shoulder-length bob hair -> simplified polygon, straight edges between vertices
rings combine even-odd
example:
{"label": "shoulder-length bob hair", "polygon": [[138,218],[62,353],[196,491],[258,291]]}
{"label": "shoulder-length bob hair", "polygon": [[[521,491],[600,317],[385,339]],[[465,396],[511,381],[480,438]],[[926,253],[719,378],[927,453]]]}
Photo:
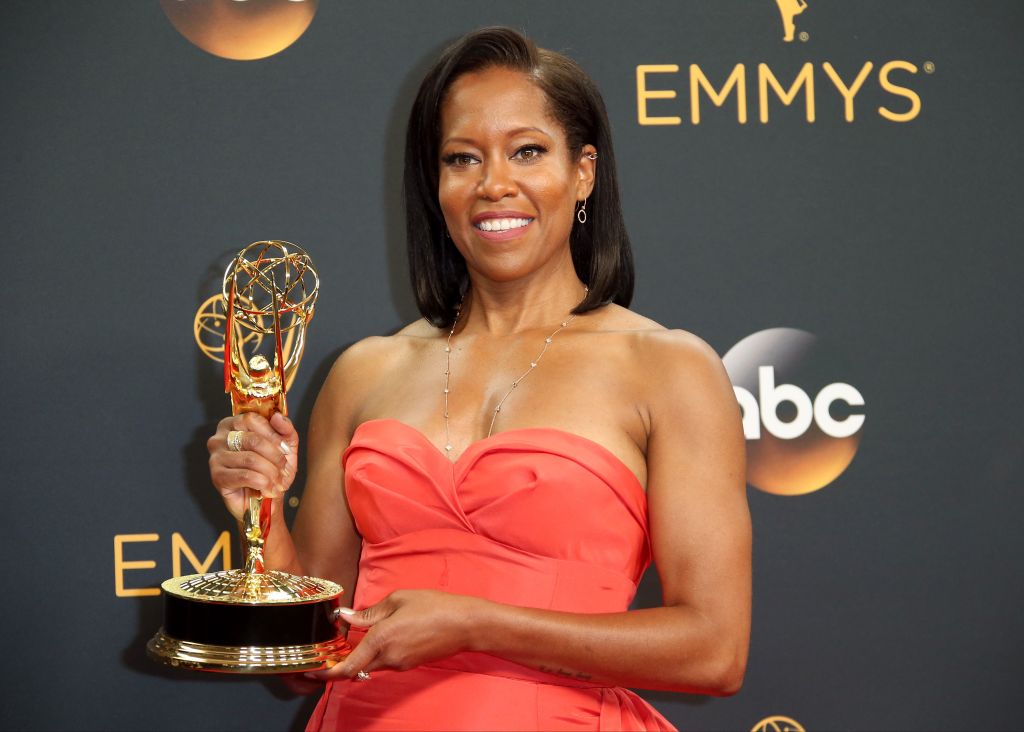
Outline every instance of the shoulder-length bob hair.
{"label": "shoulder-length bob hair", "polygon": [[590,288],[587,296],[572,312],[583,313],[612,302],[628,307],[632,297],[634,273],[630,243],[622,215],[610,129],[604,102],[596,86],[576,62],[563,55],[543,49],[513,29],[493,26],[469,33],[447,48],[424,78],[410,113],[405,149],[404,192],[410,273],[418,308],[425,319],[437,327],[450,327],[455,320],[457,307],[469,284],[465,261],[449,238],[438,197],[441,123],[441,108],[451,83],[465,73],[496,67],[523,72],[546,94],[551,115],[564,129],[571,155],[578,156],[585,144],[592,144],[599,151],[594,188],[589,199],[586,224],[574,223],[570,238],[571,255],[577,275]]}

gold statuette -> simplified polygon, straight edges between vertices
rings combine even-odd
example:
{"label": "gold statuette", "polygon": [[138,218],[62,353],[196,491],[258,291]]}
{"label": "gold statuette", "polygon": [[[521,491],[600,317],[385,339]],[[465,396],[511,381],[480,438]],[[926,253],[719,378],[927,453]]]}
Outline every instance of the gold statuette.
{"label": "gold statuette", "polygon": [[[155,660],[173,666],[199,670],[242,673],[274,673],[308,671],[330,667],[349,654],[350,648],[340,632],[337,613],[342,587],[327,580],[265,570],[263,549],[270,529],[271,503],[258,492],[248,488],[242,530],[244,569],[171,578],[162,584],[165,605],[163,628],[148,642],[147,653]],[[234,414],[254,411],[269,419],[276,411],[287,415],[286,397],[302,357],[307,326],[312,318],[319,287],[319,278],[308,255],[298,246],[282,241],[259,241],[243,249],[227,268],[223,279],[224,329],[224,381]],[[246,353],[265,345],[269,353]]]}

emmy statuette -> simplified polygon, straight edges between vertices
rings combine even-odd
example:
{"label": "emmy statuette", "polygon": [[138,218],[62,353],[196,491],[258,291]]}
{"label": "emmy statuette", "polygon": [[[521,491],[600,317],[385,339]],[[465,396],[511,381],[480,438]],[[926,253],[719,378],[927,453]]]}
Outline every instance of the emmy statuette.
{"label": "emmy statuette", "polygon": [[[327,580],[265,570],[263,552],[271,521],[271,502],[249,488],[242,529],[244,568],[172,578],[163,582],[164,624],[147,645],[147,654],[158,662],[187,669],[249,674],[299,672],[331,667],[351,651],[339,629],[337,609],[343,588]],[[319,278],[308,255],[299,247],[284,241],[259,241],[244,248],[226,268],[222,292],[225,305],[224,354],[225,391],[230,394],[232,413],[256,412],[269,419],[276,411],[287,415],[286,396],[303,355],[306,328],[312,318],[319,287]],[[245,356],[245,345],[262,344],[265,335],[274,353]]]}

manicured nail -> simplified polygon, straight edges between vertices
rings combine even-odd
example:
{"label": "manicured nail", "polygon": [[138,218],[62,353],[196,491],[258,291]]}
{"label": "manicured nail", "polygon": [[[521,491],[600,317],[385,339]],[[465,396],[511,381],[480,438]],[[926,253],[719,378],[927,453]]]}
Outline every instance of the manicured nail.
{"label": "manicured nail", "polygon": [[355,610],[350,608],[344,607],[339,607],[338,612],[346,616],[353,616],[356,612]]}
{"label": "manicured nail", "polygon": [[292,451],[288,444],[282,440],[279,444],[281,451],[286,455],[290,455]]}

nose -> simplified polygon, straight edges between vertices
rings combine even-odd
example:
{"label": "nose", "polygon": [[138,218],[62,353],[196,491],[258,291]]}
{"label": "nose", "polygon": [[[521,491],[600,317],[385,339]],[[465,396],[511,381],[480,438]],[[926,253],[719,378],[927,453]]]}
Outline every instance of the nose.
{"label": "nose", "polygon": [[481,198],[492,201],[497,201],[505,197],[514,196],[518,191],[517,185],[508,164],[504,160],[500,161],[490,161],[481,166],[482,172],[478,185],[478,193]]}

